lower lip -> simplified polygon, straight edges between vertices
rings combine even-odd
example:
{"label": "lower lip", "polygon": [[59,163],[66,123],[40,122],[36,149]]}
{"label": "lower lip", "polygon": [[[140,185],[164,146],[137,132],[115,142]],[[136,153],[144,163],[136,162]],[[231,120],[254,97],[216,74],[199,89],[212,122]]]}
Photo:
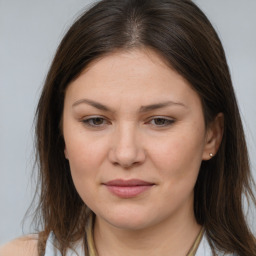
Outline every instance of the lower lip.
{"label": "lower lip", "polygon": [[122,198],[130,198],[135,197],[150,189],[153,186],[151,185],[132,186],[108,186],[108,185],[106,186],[109,191],[115,195]]}

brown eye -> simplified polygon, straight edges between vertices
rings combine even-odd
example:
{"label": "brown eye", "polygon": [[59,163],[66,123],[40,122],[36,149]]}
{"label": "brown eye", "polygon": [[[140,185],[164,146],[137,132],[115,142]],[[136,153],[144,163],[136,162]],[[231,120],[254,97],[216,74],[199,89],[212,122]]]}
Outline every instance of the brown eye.
{"label": "brown eye", "polygon": [[155,126],[159,126],[162,127],[171,125],[174,121],[175,120],[159,117],[157,118],[155,118],[150,121],[151,124]]}
{"label": "brown eye", "polygon": [[97,126],[98,125],[102,125],[104,123],[104,119],[102,118],[94,118],[90,120],[92,124]]}
{"label": "brown eye", "polygon": [[156,125],[165,125],[166,124],[166,120],[162,118],[158,118],[154,119],[155,126]]}
{"label": "brown eye", "polygon": [[107,121],[104,118],[100,117],[92,117],[87,119],[86,119],[82,121],[82,122],[88,126],[95,127],[100,127],[105,125],[106,123],[107,125]]}

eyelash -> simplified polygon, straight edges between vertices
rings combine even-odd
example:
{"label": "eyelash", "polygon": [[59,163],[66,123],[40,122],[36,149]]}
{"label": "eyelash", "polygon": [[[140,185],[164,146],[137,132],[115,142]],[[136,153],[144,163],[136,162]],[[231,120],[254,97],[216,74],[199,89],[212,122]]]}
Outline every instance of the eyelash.
{"label": "eyelash", "polygon": [[[83,124],[84,124],[89,127],[96,128],[101,128],[106,125],[111,123],[105,118],[100,116],[94,116],[96,117],[92,117],[85,119],[82,120]],[[171,126],[175,121],[176,120],[160,116],[155,116],[157,117],[152,118],[148,121],[145,123],[159,128]],[[156,119],[158,121],[164,122],[164,124],[157,125],[156,123]],[[100,125],[99,123],[98,125],[94,123],[92,123],[96,121],[102,121]],[[151,123],[154,122],[154,124]]]}
{"label": "eyelash", "polygon": [[[150,124],[155,126],[158,127],[167,127],[171,125],[176,121],[173,119],[168,118],[159,116],[160,117],[155,117],[149,120],[151,121],[147,122],[147,123],[151,123],[153,120],[155,124],[154,124]],[[165,124],[157,125],[156,124],[156,120],[161,121],[165,122],[163,123]]]}
{"label": "eyelash", "polygon": [[[83,119],[82,122],[87,126],[94,128],[100,128],[109,123],[104,117],[98,116],[94,116],[96,117],[92,117],[85,119]],[[97,120],[97,118],[99,122],[99,120],[103,121],[104,124],[96,125],[98,124],[93,124],[93,122]]]}

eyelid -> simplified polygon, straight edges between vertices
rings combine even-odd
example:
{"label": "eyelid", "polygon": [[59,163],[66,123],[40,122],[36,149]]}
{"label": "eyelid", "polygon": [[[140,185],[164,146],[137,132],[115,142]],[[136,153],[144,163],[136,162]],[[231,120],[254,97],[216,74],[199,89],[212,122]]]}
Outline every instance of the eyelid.
{"label": "eyelid", "polygon": [[166,121],[169,123],[161,125],[151,124],[153,126],[161,128],[167,127],[172,125],[176,120],[174,118],[163,116],[154,116],[150,117],[146,123],[146,124],[150,124],[150,122],[157,119],[161,119]]}
{"label": "eyelid", "polygon": [[[88,127],[93,128],[102,128],[106,125],[111,123],[110,122],[106,117],[98,115],[93,115],[95,116],[88,116],[81,118],[81,122]],[[102,119],[104,123],[99,125],[95,125],[88,123],[91,121],[95,119]]]}
{"label": "eyelid", "polygon": [[[80,121],[85,125],[90,128],[103,128],[107,125],[111,124],[111,122],[106,117],[99,115],[94,115],[92,116],[88,116],[81,118],[81,120]],[[150,116],[145,123],[146,124],[148,124],[157,128],[164,128],[170,126],[176,121],[174,118],[163,116]],[[157,120],[157,119],[165,121],[165,123],[163,124],[153,124],[150,122]],[[96,119],[102,119],[102,124],[94,124],[90,123],[90,122],[95,120]]]}

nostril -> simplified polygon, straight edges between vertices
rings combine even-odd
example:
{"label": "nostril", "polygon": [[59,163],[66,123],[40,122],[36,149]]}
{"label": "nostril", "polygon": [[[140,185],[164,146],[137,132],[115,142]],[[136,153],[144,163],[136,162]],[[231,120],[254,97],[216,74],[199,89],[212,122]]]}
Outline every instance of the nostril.
{"label": "nostril", "polygon": [[130,163],[123,163],[117,162],[113,162],[113,165],[116,166],[120,166],[125,169],[130,169],[136,166],[140,165],[140,162],[133,162],[129,164]]}

